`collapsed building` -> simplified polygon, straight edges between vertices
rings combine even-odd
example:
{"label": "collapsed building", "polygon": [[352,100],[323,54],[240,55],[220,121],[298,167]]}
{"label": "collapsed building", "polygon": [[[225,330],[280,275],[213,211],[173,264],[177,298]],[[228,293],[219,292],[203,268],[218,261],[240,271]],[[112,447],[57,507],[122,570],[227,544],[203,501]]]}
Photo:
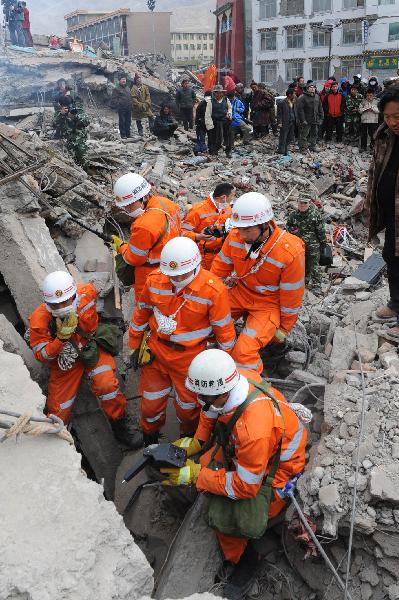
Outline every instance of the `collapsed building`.
{"label": "collapsed building", "polygon": [[[317,530],[318,538],[342,581],[348,580],[348,598],[355,600],[399,600],[399,365],[397,343],[374,315],[374,310],[388,298],[380,255],[367,245],[361,213],[367,185],[368,159],[355,148],[325,148],[317,161],[310,155],[294,152],[290,160],[279,159],[271,139],[235,148],[232,160],[193,156],[191,133],[178,132],[178,139],[163,143],[152,137],[120,140],[114,115],[108,108],[112,82],[118,72],[142,72],[150,88],[155,107],[175,90],[167,64],[147,57],[124,59],[93,59],[64,52],[58,55],[44,49],[28,56],[8,49],[0,58],[1,89],[0,94],[0,231],[2,235],[0,317],[0,408],[18,413],[42,415],[46,377],[23,338],[30,312],[41,302],[41,283],[47,272],[68,268],[78,281],[93,281],[101,298],[99,308],[104,316],[121,324],[129,319],[133,304],[132,292],[120,287],[114,276],[111,256],[102,238],[121,231],[127,236],[129,222],[111,206],[114,179],[130,170],[142,172],[165,195],[179,202],[183,210],[204,197],[220,182],[230,181],[242,192],[267,190],[273,201],[277,222],[284,224],[289,210],[301,196],[317,201],[326,220],[329,240],[334,250],[334,262],[323,277],[328,286],[322,298],[307,291],[298,323],[288,338],[287,352],[278,356],[263,352],[267,375],[290,401],[301,402],[312,410],[308,464],[298,484],[298,499]],[[20,435],[18,445],[7,439],[1,447],[3,495],[1,529],[5,535],[1,550],[0,599],[19,598],[139,598],[152,594],[158,598],[182,598],[198,592],[219,594],[213,582],[220,560],[215,539],[203,520],[203,507],[178,491],[168,491],[144,474],[123,487],[120,481],[138,454],[121,452],[91,394],[83,387],[74,420],[75,440],[80,456],[68,442],[49,435]],[[254,595],[261,598],[340,599],[344,593],[304,531],[298,531],[297,514],[290,505],[284,523],[256,543],[265,560],[264,575]],[[86,171],[75,164],[60,141],[51,136],[51,90],[59,78],[73,79],[91,118]],[[132,416],[137,413],[137,378],[129,371],[124,378]],[[177,426],[172,423],[166,433],[170,440],[177,438]]]}

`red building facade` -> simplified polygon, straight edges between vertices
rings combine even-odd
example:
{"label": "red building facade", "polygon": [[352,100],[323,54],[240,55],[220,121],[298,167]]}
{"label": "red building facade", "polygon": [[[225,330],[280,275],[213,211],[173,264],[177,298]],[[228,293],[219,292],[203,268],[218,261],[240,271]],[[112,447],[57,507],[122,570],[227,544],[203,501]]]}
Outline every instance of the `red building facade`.
{"label": "red building facade", "polygon": [[232,0],[226,3],[226,0],[217,0],[217,4],[215,12],[217,20],[216,42],[215,47],[216,63],[218,74],[218,81],[222,82],[222,78],[223,72],[227,69],[231,69],[241,82],[246,83],[247,79],[247,73],[245,41],[245,17],[244,0]]}

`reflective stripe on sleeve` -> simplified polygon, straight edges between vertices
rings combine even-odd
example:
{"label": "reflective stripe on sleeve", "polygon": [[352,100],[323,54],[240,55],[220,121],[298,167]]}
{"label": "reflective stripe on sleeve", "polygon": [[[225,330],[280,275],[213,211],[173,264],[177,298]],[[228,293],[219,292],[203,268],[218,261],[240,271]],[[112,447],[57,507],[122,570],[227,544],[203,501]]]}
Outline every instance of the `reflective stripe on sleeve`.
{"label": "reflective stripe on sleeve", "polygon": [[280,461],[283,462],[290,460],[297,450],[300,444],[304,428],[302,423],[298,418],[298,429],[286,449],[281,453],[280,457]]}
{"label": "reflective stripe on sleeve", "polygon": [[281,282],[280,285],[280,289],[289,291],[292,290],[296,290],[304,286],[304,279],[302,279],[295,282],[290,283],[286,282]]}
{"label": "reflective stripe on sleeve", "polygon": [[71,398],[71,399],[66,401],[62,403],[60,403],[60,408],[62,409],[66,409],[72,406],[76,398],[76,395]]}
{"label": "reflective stripe on sleeve", "polygon": [[111,366],[109,365],[102,365],[95,368],[88,372],[88,378],[91,379],[97,375],[104,372],[113,370]]}
{"label": "reflective stripe on sleeve", "polygon": [[106,394],[100,395],[97,396],[98,400],[102,402],[105,401],[111,400],[117,397],[117,396],[120,392],[119,388],[114,391]]}
{"label": "reflective stripe on sleeve", "polygon": [[84,313],[92,307],[96,305],[96,300],[93,299],[79,311],[79,316],[83,315]]}
{"label": "reflective stripe on sleeve", "polygon": [[156,422],[161,419],[161,417],[165,414],[163,410],[162,412],[153,417],[144,417],[144,420],[149,423],[153,423]]}
{"label": "reflective stripe on sleeve", "polygon": [[232,484],[233,472],[229,471],[225,473],[225,491],[229,498],[236,500],[236,497],[233,490]]}
{"label": "reflective stripe on sleeve", "polygon": [[194,226],[190,225],[192,224],[187,223],[183,223],[181,226],[182,229],[185,229],[190,231],[194,230]]}
{"label": "reflective stripe on sleeve", "polygon": [[256,370],[262,363],[262,361],[260,359],[257,363],[251,364],[245,364],[237,363],[236,361],[236,366],[239,368],[249,370]]}
{"label": "reflective stripe on sleeve", "polygon": [[161,398],[168,394],[172,391],[172,387],[168,387],[161,390],[152,392],[150,391],[143,391],[143,398],[149,400],[156,400]]}
{"label": "reflective stripe on sleeve", "polygon": [[183,294],[184,299],[188,299],[195,302],[202,304],[212,305],[212,301],[209,299],[191,295],[187,294]]}
{"label": "reflective stripe on sleeve", "polygon": [[148,288],[151,293],[153,293],[161,295],[174,295],[172,289],[160,289],[152,287],[150,287]]}
{"label": "reflective stripe on sleeve", "polygon": [[245,326],[243,330],[242,329],[242,334],[244,334],[252,338],[256,338],[257,334],[257,332],[255,329],[249,328]]}
{"label": "reflective stripe on sleeve", "polygon": [[211,213],[207,213],[200,215],[200,218],[201,220],[208,217],[214,216],[218,216],[218,213],[217,212],[213,212]]}
{"label": "reflective stripe on sleeve", "polygon": [[180,399],[177,393],[175,395],[175,400],[179,407],[183,410],[192,410],[197,408],[198,406],[196,402],[185,402]]}
{"label": "reflective stripe on sleeve", "polygon": [[219,258],[226,264],[231,265],[229,264],[233,264],[233,262],[230,258],[225,256],[221,250],[218,254]]}
{"label": "reflective stripe on sleeve", "polygon": [[144,302],[140,302],[140,300],[137,305],[139,309],[144,309],[153,310],[153,305],[148,304]]}
{"label": "reflective stripe on sleeve", "polygon": [[42,349],[43,348],[47,345],[47,342],[41,342],[43,343],[39,343],[32,347],[32,352],[35,353]]}
{"label": "reflective stripe on sleeve", "polygon": [[287,265],[268,256],[265,261],[281,269],[286,267]]}
{"label": "reflective stripe on sleeve", "polygon": [[229,245],[240,249],[245,249],[245,244],[234,241],[229,241]]}
{"label": "reflective stripe on sleeve", "polygon": [[236,342],[236,338],[233,338],[233,339],[227,342],[222,342],[218,341],[218,346],[219,344],[220,349],[225,350],[225,351],[230,349],[234,346]]}
{"label": "reflective stripe on sleeve", "polygon": [[127,245],[132,253],[142,257],[147,256],[149,252],[149,250],[143,250],[137,247],[130,243]]}
{"label": "reflective stripe on sleeve", "polygon": [[44,359],[49,360],[53,360],[57,357],[50,357],[47,352],[45,348],[42,348],[41,350],[41,354]]}
{"label": "reflective stripe on sleeve", "polygon": [[262,480],[264,476],[265,471],[259,474],[254,473],[245,468],[238,463],[237,460],[233,460],[236,466],[236,470],[237,474],[242,481],[249,484],[254,485],[259,484]]}
{"label": "reflective stripe on sleeve", "polygon": [[147,322],[142,325],[136,325],[132,320],[130,323],[130,328],[134,330],[135,331],[140,332],[144,331],[147,327],[148,326],[148,322]]}
{"label": "reflective stripe on sleeve", "polygon": [[264,286],[255,286],[255,291],[259,293],[262,293],[266,291],[276,291],[280,289],[278,285],[266,285]]}
{"label": "reflective stripe on sleeve", "polygon": [[231,314],[229,313],[223,318],[218,320],[213,321],[209,321],[212,326],[222,327],[228,324],[231,320]]}
{"label": "reflective stripe on sleeve", "polygon": [[204,329],[196,330],[179,334],[174,334],[170,336],[170,340],[175,342],[184,341],[189,341],[198,339],[203,338],[208,336],[212,333],[212,329],[213,328],[209,327]]}
{"label": "reflective stripe on sleeve", "polygon": [[280,312],[284,314],[297,314],[300,312],[301,308],[302,307],[293,308],[284,306],[280,306]]}
{"label": "reflective stripe on sleeve", "polygon": [[160,263],[160,259],[158,258],[148,258],[146,262],[147,262],[147,264],[153,265],[158,264]]}

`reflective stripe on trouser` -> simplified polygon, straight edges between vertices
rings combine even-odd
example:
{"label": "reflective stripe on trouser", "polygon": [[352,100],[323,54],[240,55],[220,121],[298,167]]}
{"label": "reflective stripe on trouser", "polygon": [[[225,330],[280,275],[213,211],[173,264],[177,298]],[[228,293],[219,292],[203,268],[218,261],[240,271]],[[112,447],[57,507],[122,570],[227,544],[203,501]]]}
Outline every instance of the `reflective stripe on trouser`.
{"label": "reflective stripe on trouser", "polygon": [[116,366],[113,357],[101,349],[99,359],[95,367],[86,369],[78,359],[71,370],[65,371],[60,370],[56,361],[51,363],[48,387],[47,410],[48,414],[53,414],[62,419],[65,424],[69,422],[74,403],[74,398],[77,396],[82,377],[87,374],[91,390],[98,399],[100,406],[111,420],[120,419],[125,412],[126,402],[125,396],[120,392],[118,380],[115,376]]}
{"label": "reflective stripe on trouser", "polygon": [[251,312],[251,304],[241,296],[239,289],[236,287],[228,291],[231,307],[231,313],[234,320],[246,315],[245,327],[239,336],[231,354],[238,367],[243,369],[256,370],[261,373],[263,369],[263,365],[259,353],[262,348],[272,341],[279,326],[280,322],[280,312],[279,308],[270,307],[266,310],[262,310],[256,309]]}
{"label": "reflective stripe on trouser", "polygon": [[[234,563],[238,563],[246,547],[248,542],[247,538],[238,537],[227,535],[215,530],[215,532],[222,550],[225,559]],[[274,494],[274,498],[269,507],[269,519],[276,517],[286,505],[286,501]],[[239,498],[236,502],[240,502]]]}
{"label": "reflective stripe on trouser", "polygon": [[141,413],[140,424],[144,432],[148,434],[160,430],[165,423],[167,402],[169,394],[174,394],[174,405],[177,417],[180,423],[181,434],[194,434],[199,420],[200,407],[196,400],[196,395],[185,388],[185,381],[189,366],[194,357],[202,350],[202,346],[192,351],[179,352],[158,343],[150,338],[150,348],[156,357],[152,364],[143,366],[141,372],[139,389],[141,397]]}

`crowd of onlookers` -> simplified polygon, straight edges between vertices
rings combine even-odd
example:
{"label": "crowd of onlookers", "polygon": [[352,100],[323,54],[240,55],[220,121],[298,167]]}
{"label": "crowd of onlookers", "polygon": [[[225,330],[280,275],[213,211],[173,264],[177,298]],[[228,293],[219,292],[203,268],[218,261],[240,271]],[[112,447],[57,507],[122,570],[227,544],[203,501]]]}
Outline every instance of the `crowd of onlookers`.
{"label": "crowd of onlookers", "polygon": [[5,18],[5,22],[9,32],[11,44],[15,46],[24,47],[33,47],[33,42],[30,27],[30,15],[29,10],[25,1],[17,0],[1,0],[1,4],[3,5],[3,11]]}

